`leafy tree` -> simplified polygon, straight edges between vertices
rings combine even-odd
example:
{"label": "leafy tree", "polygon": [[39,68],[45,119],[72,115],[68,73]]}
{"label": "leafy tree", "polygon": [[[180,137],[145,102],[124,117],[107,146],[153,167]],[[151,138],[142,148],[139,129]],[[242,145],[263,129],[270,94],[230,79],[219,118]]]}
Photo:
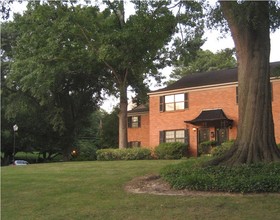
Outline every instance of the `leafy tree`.
{"label": "leafy tree", "polygon": [[[188,25],[189,29],[195,26],[186,16],[180,14],[176,17],[168,7],[171,3],[168,1],[133,1],[135,9],[135,14],[131,15],[125,20],[125,9],[123,1],[104,1],[107,6],[105,10],[94,16],[91,12],[91,7],[86,8],[84,12],[88,22],[83,21],[79,26],[84,36],[88,41],[92,50],[96,52],[98,58],[106,67],[111,74],[109,80],[113,83],[108,90],[120,97],[119,128],[119,148],[127,148],[127,90],[129,86],[138,93],[146,87],[144,79],[148,76],[152,76],[160,80],[158,69],[162,68],[167,64],[166,61],[171,62],[170,53],[164,46],[167,45],[173,35],[177,31],[176,27],[179,20],[183,25]],[[176,40],[175,45],[182,45],[181,52],[187,50],[186,42]],[[189,9],[194,8],[192,3],[188,4],[180,2],[184,7]],[[202,7],[197,7],[192,11],[202,11]],[[194,36],[188,36],[189,41],[198,36],[194,34]],[[187,17],[191,17],[190,12]],[[168,54],[170,59],[166,59]],[[200,33],[199,31],[194,33]]]}
{"label": "leafy tree", "polygon": [[[58,2],[53,2],[41,5],[36,2],[29,2],[27,11],[22,16],[17,14],[13,22],[4,24],[10,27],[17,34],[15,39],[11,41],[12,53],[10,58],[13,62],[11,64],[11,70],[7,76],[7,86],[10,90],[17,91],[17,94],[21,93],[30,98],[39,106],[45,120],[41,120],[46,123],[46,128],[51,128],[52,132],[42,133],[52,135],[52,148],[58,149],[64,154],[67,159],[71,151],[75,136],[80,127],[85,123],[85,118],[96,108],[101,97],[101,89],[104,87],[102,81],[107,72],[100,65],[94,53],[90,50],[81,35],[80,29],[73,25],[73,19],[80,18],[79,12],[73,12],[73,8],[71,8]],[[8,105],[18,106],[13,110],[15,115],[20,113],[22,105],[16,99]],[[93,7],[92,12],[97,11]]]}
{"label": "leafy tree", "polygon": [[207,50],[205,51],[201,50],[197,51],[197,53],[196,57],[185,66],[183,65],[175,67],[175,68],[170,77],[176,80],[180,79],[182,76],[199,72],[218,70],[236,67],[236,61],[234,57],[233,58],[234,53],[234,49],[230,49],[228,48],[214,53],[210,52],[212,51]]}
{"label": "leafy tree", "polygon": [[114,148],[118,147],[118,133],[119,135],[118,128],[118,118],[119,110],[120,109],[116,108],[110,113],[104,113],[102,120],[102,127],[100,137],[100,142],[101,148]]}
{"label": "leafy tree", "polygon": [[[50,74],[39,74],[36,85],[40,85],[40,89],[32,88],[31,92],[40,98],[40,102],[45,104],[50,95],[50,88],[54,81],[58,82],[65,77],[57,72],[69,73],[69,65],[77,65],[77,55],[72,53],[76,50],[83,51],[85,56],[90,55],[89,59],[83,58],[89,62],[80,62],[83,70],[87,69],[91,70],[102,63],[104,72],[99,74],[100,80],[110,92],[120,97],[119,131],[119,147],[127,147],[127,88],[130,87],[140,94],[147,86],[143,81],[148,75],[153,76],[160,81],[159,69],[177,59],[178,53],[182,54],[189,50],[193,53],[201,43],[202,29],[196,27],[194,20],[202,16],[202,7],[199,3],[178,1],[179,10],[175,17],[170,7],[171,1],[133,1],[136,13],[125,20],[125,9],[123,1],[103,1],[108,6],[101,13],[97,7],[67,7],[67,3],[63,6],[58,2],[49,1],[40,6],[38,2],[29,2],[29,8],[24,16],[25,20],[20,26],[27,28],[27,24],[37,32],[26,32],[20,41],[23,45],[28,42],[28,48],[20,48],[21,52],[27,49],[28,52],[22,53],[22,57],[16,57],[19,59],[30,56],[37,59],[30,59],[25,63],[13,65],[15,71],[25,66],[36,69],[30,77],[24,77],[25,89],[33,84],[35,72],[42,73],[43,69]],[[173,34],[180,30],[184,34],[188,33],[187,38],[175,39],[173,49],[180,45],[180,51],[173,54],[164,47],[170,41]],[[53,124],[55,129],[64,132],[64,122],[61,118],[61,108],[53,108]],[[45,69],[43,65],[58,64],[54,68]],[[42,34],[42,41],[38,41],[38,36]],[[74,55],[62,59],[67,54]],[[65,88],[65,97],[69,96]],[[60,96],[58,102],[65,99]],[[184,8],[187,13],[180,13]],[[40,56],[33,55],[33,50]],[[184,26],[177,27],[178,22]],[[89,80],[98,80],[93,77]],[[27,75],[27,71],[21,74]],[[57,31],[61,33],[56,35]]]}
{"label": "leafy tree", "polygon": [[[273,30],[280,26],[280,8],[275,1],[261,1],[263,2],[248,1],[226,2],[220,1],[220,6],[222,14],[227,21],[236,47],[238,68],[239,113],[238,132],[236,141],[230,151],[225,156],[210,162],[213,164],[237,165],[246,163],[249,164],[253,163],[279,161],[280,159],[280,152],[275,142],[273,118],[272,113],[269,58],[270,54],[270,26]],[[216,18],[222,17],[217,14]]]}

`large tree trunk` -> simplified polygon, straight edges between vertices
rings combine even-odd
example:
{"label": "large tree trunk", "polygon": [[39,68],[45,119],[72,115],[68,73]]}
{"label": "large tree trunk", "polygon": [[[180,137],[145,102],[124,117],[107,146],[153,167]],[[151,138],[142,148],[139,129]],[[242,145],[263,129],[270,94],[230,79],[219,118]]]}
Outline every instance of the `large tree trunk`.
{"label": "large tree trunk", "polygon": [[128,106],[127,99],[127,87],[125,86],[121,86],[120,91],[120,105],[119,122],[119,148],[127,148],[127,104]]}
{"label": "large tree trunk", "polygon": [[235,2],[220,2],[223,14],[228,22],[236,48],[237,53],[238,69],[239,117],[237,139],[228,154],[211,162],[213,165],[220,164],[230,165],[248,164],[262,162],[268,162],[280,160],[280,153],[275,141],[271,99],[270,72],[269,63],[270,49],[269,26],[269,7],[268,2],[246,2],[246,5],[239,5]]}

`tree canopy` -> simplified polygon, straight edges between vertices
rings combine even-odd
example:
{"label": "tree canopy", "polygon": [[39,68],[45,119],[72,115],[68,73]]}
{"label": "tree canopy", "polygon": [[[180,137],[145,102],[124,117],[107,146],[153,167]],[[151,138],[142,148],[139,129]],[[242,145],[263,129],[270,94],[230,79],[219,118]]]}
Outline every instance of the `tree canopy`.
{"label": "tree canopy", "polygon": [[[39,129],[45,134],[55,133],[53,140],[52,146],[56,145],[66,155],[68,155],[73,143],[73,138],[77,132],[80,126],[84,124],[87,117],[93,110],[97,108],[101,99],[101,91],[105,83],[106,70],[102,68],[95,54],[90,51],[84,41],[84,38],[80,36],[80,30],[73,26],[73,17],[79,17],[73,14],[73,10],[66,6],[57,2],[42,5],[31,2],[23,16],[19,15],[15,16],[14,21],[2,24],[3,37],[4,36],[3,42],[7,42],[3,48],[5,52],[9,52],[4,63],[9,69],[6,74],[5,87],[11,91],[10,98],[13,97],[6,107],[6,112],[17,121],[20,114],[26,106],[36,106],[36,113],[32,116],[37,119],[36,124],[41,124],[39,114],[44,114],[44,122],[46,128],[50,127],[52,132]],[[24,99],[19,96],[28,97]],[[30,105],[30,100],[34,102]],[[29,103],[24,100],[28,99]]]}
{"label": "tree canopy", "polygon": [[204,51],[205,50],[198,50],[196,56],[192,61],[188,62],[187,66],[183,65],[179,66],[175,66],[174,70],[173,71],[170,75],[171,78],[177,80],[181,78],[181,77],[185,75],[194,74],[198,72],[203,72],[231,68],[236,67],[236,61],[234,57],[234,53],[235,53],[234,49],[230,49],[228,48],[214,53],[208,50]]}
{"label": "tree canopy", "polygon": [[[189,33],[188,39],[174,40],[173,48],[182,45],[181,53],[185,52],[203,43],[200,39],[203,31],[192,19],[202,16],[202,9],[199,4],[180,2],[181,11],[184,7],[187,14],[179,12],[174,15],[171,2],[167,1],[154,2],[150,1],[133,1],[136,13],[125,19],[124,1],[104,1],[106,8],[102,11],[96,6],[83,6],[66,3],[49,1],[41,2],[28,2],[27,10],[22,15],[16,14],[13,21],[4,22],[2,26],[2,38],[3,84],[2,94],[6,96],[2,101],[7,102],[3,110],[3,119],[7,119],[7,130],[14,123],[19,122],[21,128],[26,127],[26,131],[35,131],[29,137],[41,137],[45,146],[39,149],[61,151],[65,156],[69,155],[74,142],[74,137],[78,135],[80,128],[86,125],[90,113],[99,106],[101,99],[101,93],[105,91],[120,97],[120,110],[119,114],[121,135],[120,147],[126,147],[127,142],[126,135],[127,87],[131,88],[138,94],[144,94],[148,89],[145,80],[147,76],[153,76],[159,81],[161,77],[159,70],[177,59],[175,55],[167,46],[174,34],[179,31],[184,34]],[[27,123],[24,119],[32,119]],[[192,44],[192,40],[197,43]]]}

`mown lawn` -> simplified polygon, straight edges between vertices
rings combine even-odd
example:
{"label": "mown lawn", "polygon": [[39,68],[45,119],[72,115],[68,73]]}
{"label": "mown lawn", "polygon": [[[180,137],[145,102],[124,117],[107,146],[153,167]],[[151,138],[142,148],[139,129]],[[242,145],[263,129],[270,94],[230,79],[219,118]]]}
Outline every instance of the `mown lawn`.
{"label": "mown lawn", "polygon": [[124,191],[124,186],[127,182],[135,177],[153,173],[159,173],[159,170],[166,165],[181,162],[177,161],[153,160],[149,161],[78,162],[38,164],[26,166],[16,166],[2,167],[1,172],[1,220],[20,219],[32,220],[35,219],[50,219],[54,220],[59,219],[95,219],[129,219],[133,220],[142,219],[173,219],[237,219],[256,220],[279,219],[280,214],[279,203],[280,199],[279,195],[262,195],[224,196],[165,196],[142,194],[132,194]]}

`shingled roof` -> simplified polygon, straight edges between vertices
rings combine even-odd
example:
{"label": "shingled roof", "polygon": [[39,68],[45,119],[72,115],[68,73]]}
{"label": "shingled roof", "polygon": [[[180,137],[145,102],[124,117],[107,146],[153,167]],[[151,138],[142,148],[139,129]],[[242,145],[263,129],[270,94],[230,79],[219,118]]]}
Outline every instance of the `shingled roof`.
{"label": "shingled roof", "polygon": [[[161,89],[150,92],[149,94],[160,92],[163,92],[173,90],[196,87],[212,85],[236,82],[238,81],[237,72],[237,68],[232,68],[230,69],[218,70],[207,72],[197,73],[190,75],[185,76],[181,78],[181,79],[166,87]],[[274,62],[270,64],[271,72],[277,67],[280,67],[280,62]]]}
{"label": "shingled roof", "polygon": [[131,110],[127,112],[128,114],[128,116],[138,113],[138,114],[142,113],[149,112],[149,106],[144,104],[142,104],[138,106]]}

